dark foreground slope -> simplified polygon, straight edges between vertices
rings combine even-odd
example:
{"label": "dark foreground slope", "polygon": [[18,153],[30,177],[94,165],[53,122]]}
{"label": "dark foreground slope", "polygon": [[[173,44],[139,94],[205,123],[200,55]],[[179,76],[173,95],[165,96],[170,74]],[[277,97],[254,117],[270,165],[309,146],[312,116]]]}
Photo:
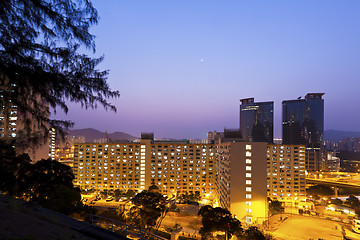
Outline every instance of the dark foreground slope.
{"label": "dark foreground slope", "polygon": [[33,240],[47,240],[52,239],[56,240],[75,239],[82,240],[107,239],[112,240],[118,239],[125,240],[126,238],[112,232],[102,229],[90,224],[76,220],[67,216],[39,207],[36,205],[27,202],[6,197],[0,195],[0,239]]}

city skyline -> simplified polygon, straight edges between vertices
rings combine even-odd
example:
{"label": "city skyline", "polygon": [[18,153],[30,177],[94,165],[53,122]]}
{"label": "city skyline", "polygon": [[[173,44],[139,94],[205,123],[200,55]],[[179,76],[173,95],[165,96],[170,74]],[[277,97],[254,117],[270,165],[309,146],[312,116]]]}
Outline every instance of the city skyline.
{"label": "city skyline", "polygon": [[359,2],[354,0],[342,4],[333,0],[320,0],[313,2],[276,0],[271,2],[263,1],[145,1],[21,0],[17,1],[5,0],[0,6],[0,52],[0,101],[3,110],[0,114],[0,183],[0,210],[9,221],[1,229],[0,238],[73,238],[90,239],[94,238],[187,239],[331,239],[360,239],[360,132],[357,90],[360,86],[358,62],[360,33],[357,29]]}
{"label": "city skyline", "polygon": [[99,24],[90,30],[96,36],[97,56],[104,54],[105,58],[100,68],[110,69],[109,82],[111,88],[120,91],[122,97],[110,101],[118,107],[118,113],[106,112],[100,108],[94,111],[81,110],[80,106],[71,104],[68,116],[58,113],[57,117],[75,120],[75,128],[91,127],[108,132],[121,131],[138,136],[143,132],[155,132],[157,137],[182,138],[205,138],[207,132],[214,130],[221,131],[225,128],[237,128],[239,120],[239,99],[253,97],[259,102],[274,101],[274,138],[281,138],[281,104],[283,100],[295,99],[310,92],[325,92],[325,130],[330,129],[360,131],[360,127],[357,122],[359,115],[351,106],[358,104],[357,91],[360,72],[357,65],[360,50],[358,46],[360,35],[356,28],[358,2],[352,1],[342,4],[334,1],[302,2],[293,2],[279,1],[275,4],[263,2],[231,2],[224,4],[209,1],[168,3],[164,1],[136,4],[132,2],[110,2],[93,1],[100,15]]}

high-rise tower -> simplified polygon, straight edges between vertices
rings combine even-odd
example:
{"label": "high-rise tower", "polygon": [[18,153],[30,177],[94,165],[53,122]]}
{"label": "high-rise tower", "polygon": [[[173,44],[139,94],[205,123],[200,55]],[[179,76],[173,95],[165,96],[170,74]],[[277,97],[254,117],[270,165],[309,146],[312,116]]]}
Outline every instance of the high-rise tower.
{"label": "high-rise tower", "polygon": [[240,99],[241,103],[240,108],[240,129],[242,137],[245,141],[254,142],[262,142],[273,143],[273,102],[254,102],[254,98],[247,98],[245,99]]}
{"label": "high-rise tower", "polygon": [[[2,109],[0,112],[0,139],[11,142],[11,139],[22,138],[21,142],[22,144],[17,145],[16,148],[17,154],[27,153],[33,161],[36,161],[49,158],[49,142],[48,137],[44,134],[44,130],[35,118],[31,114],[22,112],[19,109],[13,101],[17,86],[6,79],[0,83],[0,108]],[[39,104],[43,102],[39,96]],[[30,134],[34,139],[28,139]],[[43,103],[46,110],[46,103]],[[42,139],[38,136],[44,137]]]}
{"label": "high-rise tower", "polygon": [[322,97],[325,93],[308,93],[305,97],[305,99],[287,100],[282,102],[283,108],[282,128],[283,130],[283,144],[300,144],[305,145],[308,147],[315,147],[319,148],[323,145],[324,137],[324,101]]}
{"label": "high-rise tower", "polygon": [[315,171],[324,170],[325,166],[324,157],[326,157],[322,148],[324,140],[324,101],[322,97],[325,93],[308,93],[305,97],[305,99],[287,100],[282,102],[283,108],[282,128],[283,144],[294,145],[305,145],[306,149],[306,170],[311,171]]}

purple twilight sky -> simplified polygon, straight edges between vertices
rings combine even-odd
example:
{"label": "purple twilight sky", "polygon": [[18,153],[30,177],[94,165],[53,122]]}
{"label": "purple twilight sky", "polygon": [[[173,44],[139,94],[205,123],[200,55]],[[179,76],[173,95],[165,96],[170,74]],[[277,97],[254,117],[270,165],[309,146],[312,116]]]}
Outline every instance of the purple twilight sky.
{"label": "purple twilight sky", "polygon": [[75,128],[85,128],[90,127],[109,132],[120,131],[139,136],[142,131],[154,132],[156,137],[187,138],[204,138],[208,131],[239,127],[239,98],[255,97],[255,101],[275,101],[275,114],[274,119],[275,137],[281,137],[281,101],[296,98],[310,92],[325,92],[325,129],[349,130],[360,131],[360,102],[359,98],[360,82],[360,0],[337,1],[330,0],[302,1],[298,0],[292,1],[256,1],[169,0],[140,1],[97,0],[93,2],[100,16],[99,24],[91,28],[91,32],[96,36],[96,52],[94,56],[105,55],[105,59],[98,68],[110,70],[108,81],[112,89],[121,91],[121,98],[109,100],[117,106],[118,112],[107,112],[101,108],[94,110],[85,110],[76,104],[71,104],[68,115],[58,113],[55,118],[75,120]]}

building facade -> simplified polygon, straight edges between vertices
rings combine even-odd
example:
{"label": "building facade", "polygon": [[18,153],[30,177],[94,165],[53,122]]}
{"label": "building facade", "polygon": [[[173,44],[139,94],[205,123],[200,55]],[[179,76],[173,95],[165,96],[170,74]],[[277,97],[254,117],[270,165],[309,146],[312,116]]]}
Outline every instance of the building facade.
{"label": "building facade", "polygon": [[282,138],[283,144],[298,145],[306,145],[306,147],[320,148],[323,144],[324,138],[324,101],[322,97],[325,93],[308,93],[305,97],[305,99],[289,100],[282,102],[283,109],[282,116],[283,114],[282,123],[283,136]]}
{"label": "building facade", "polygon": [[220,140],[216,145],[217,187],[217,204],[221,207],[229,209],[239,220],[248,224],[260,224],[267,219],[267,211],[266,166],[267,168],[266,160],[267,144],[258,142],[246,142],[224,141]]}
{"label": "building facade", "polygon": [[240,220],[248,224],[260,224],[268,218],[267,197],[285,202],[300,201],[305,198],[305,145],[279,145],[256,142],[243,142],[232,139],[220,139],[214,144],[194,144],[184,141],[155,141],[150,138],[144,138],[137,142],[99,143],[75,143],[73,169],[75,177],[74,183],[82,189],[92,189],[99,191],[119,189],[123,191],[132,190],[139,192],[148,188],[152,185],[158,186],[160,193],[169,197],[174,197],[180,194],[198,192],[206,204],[214,204],[228,209]]}
{"label": "building facade", "polygon": [[282,102],[283,109],[282,116],[282,143],[286,145],[306,145],[306,170],[310,172],[317,171],[326,170],[325,161],[326,157],[324,152],[322,151],[324,144],[324,101],[322,97],[325,93],[308,93],[304,99],[288,100]]}
{"label": "building facade", "polygon": [[305,190],[306,192],[305,177],[305,145],[274,145],[268,145],[267,150],[267,194],[270,199],[286,202],[294,202],[304,200],[306,197]]}
{"label": "building facade", "polygon": [[214,142],[219,140],[220,138],[224,138],[224,132],[223,132],[211,131],[213,132],[208,132],[207,135],[207,143],[212,144],[214,144]]}
{"label": "building facade", "polygon": [[340,158],[336,156],[336,152],[331,151],[327,151],[326,167],[327,171],[334,172],[339,172],[340,170]]}
{"label": "building facade", "polygon": [[213,144],[193,144],[181,142],[157,142],[150,139],[142,139],[138,143],[76,143],[74,147],[74,167],[75,183],[82,189],[94,189],[98,191],[119,189],[124,191],[131,189],[137,192],[147,189],[152,185],[157,185],[161,194],[169,196],[175,196],[186,192],[191,193],[199,192],[202,198],[211,201],[215,191],[215,157]]}
{"label": "building facade", "polygon": [[254,102],[254,98],[248,98],[244,99],[241,99],[240,112],[240,129],[242,136],[245,141],[254,142],[262,142],[273,143],[273,102]]}
{"label": "building facade", "polygon": [[49,158],[50,156],[51,160],[55,160],[56,158],[55,154],[56,142],[56,132],[55,128],[50,128],[49,133]]}
{"label": "building facade", "polygon": [[[0,86],[0,106],[2,110],[0,112],[0,138],[7,139],[22,138],[21,142],[26,142],[27,144],[20,145],[16,146],[16,152],[19,154],[23,153],[27,153],[30,157],[32,161],[37,161],[43,159],[48,159],[51,153],[49,149],[50,143],[48,136],[44,134],[44,130],[37,121],[28,114],[20,113],[18,106],[15,105],[12,100],[11,97],[15,91],[17,85],[7,82],[6,79],[4,84]],[[30,141],[29,140],[29,129],[31,136],[36,138],[36,144]],[[39,97],[39,103],[41,100]],[[45,102],[43,106],[46,106]],[[41,136],[40,138],[37,136]]]}

